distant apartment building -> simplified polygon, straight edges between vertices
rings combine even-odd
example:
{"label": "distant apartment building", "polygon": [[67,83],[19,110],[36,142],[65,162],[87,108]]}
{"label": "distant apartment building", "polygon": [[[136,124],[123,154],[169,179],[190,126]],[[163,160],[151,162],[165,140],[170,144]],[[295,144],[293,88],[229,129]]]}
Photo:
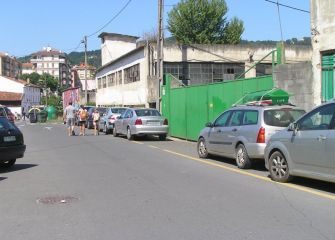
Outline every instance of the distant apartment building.
{"label": "distant apartment building", "polygon": [[34,65],[31,63],[22,63],[22,74],[30,74],[34,72]]}
{"label": "distant apartment building", "polygon": [[21,74],[22,65],[21,64],[15,57],[10,56],[6,53],[4,53],[0,52],[0,76],[8,77],[17,79]]}
{"label": "distant apartment building", "polygon": [[34,71],[40,74],[47,73],[55,77],[59,82],[62,86],[72,86],[72,82],[69,63],[68,59],[65,53],[53,48],[49,47],[45,47],[43,50],[32,54],[32,57],[30,61],[33,65]]}
{"label": "distant apartment building", "polygon": [[[96,88],[96,84],[95,77],[96,69],[94,66],[88,65],[87,64],[87,68],[85,68],[85,64],[79,64],[81,65],[77,65],[73,66],[71,70],[72,74],[72,83],[73,81],[72,87],[79,87],[83,90],[85,90],[85,78],[87,78],[87,90],[95,90]],[[86,77],[85,74],[85,70],[86,72]]]}

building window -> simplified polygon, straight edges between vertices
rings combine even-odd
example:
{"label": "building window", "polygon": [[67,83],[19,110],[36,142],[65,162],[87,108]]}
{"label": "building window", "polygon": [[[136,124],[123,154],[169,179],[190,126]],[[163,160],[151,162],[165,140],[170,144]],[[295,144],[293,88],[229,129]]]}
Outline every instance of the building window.
{"label": "building window", "polygon": [[135,65],[125,69],[124,72],[124,82],[125,84],[134,82],[139,81],[140,81],[140,73],[139,64],[137,64]]}
{"label": "building window", "polygon": [[120,85],[122,85],[122,70],[121,70],[117,72],[116,75],[116,82]]}
{"label": "building window", "polygon": [[102,78],[102,88],[106,88],[107,87],[106,82],[106,76],[105,76],[103,77]]}
{"label": "building window", "polygon": [[115,73],[111,73],[113,74],[109,74],[107,77],[108,83],[108,87],[114,86],[116,82],[115,79]]}
{"label": "building window", "polygon": [[101,78],[99,78],[97,79],[98,89],[101,89]]}

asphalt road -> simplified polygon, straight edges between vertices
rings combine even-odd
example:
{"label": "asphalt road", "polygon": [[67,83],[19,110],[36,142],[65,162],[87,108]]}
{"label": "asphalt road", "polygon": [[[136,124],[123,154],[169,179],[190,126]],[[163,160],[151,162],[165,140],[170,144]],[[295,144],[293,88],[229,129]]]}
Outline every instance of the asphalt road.
{"label": "asphalt road", "polygon": [[141,139],[131,142],[123,138],[115,138],[110,135],[94,136],[92,130],[88,131],[86,136],[67,137],[65,126],[60,124],[40,124],[34,125],[17,123],[24,134],[27,147],[25,158],[17,159],[17,163],[11,170],[0,170],[0,240],[7,240],[115,240],[171,240],[188,239],[193,240],[224,239],[243,240],[294,239],[335,239],[335,184],[299,178],[291,184],[278,184],[271,181],[261,162],[249,171],[237,170],[232,160],[220,158],[201,160],[196,156],[196,143],[177,140],[161,142],[155,139]]}

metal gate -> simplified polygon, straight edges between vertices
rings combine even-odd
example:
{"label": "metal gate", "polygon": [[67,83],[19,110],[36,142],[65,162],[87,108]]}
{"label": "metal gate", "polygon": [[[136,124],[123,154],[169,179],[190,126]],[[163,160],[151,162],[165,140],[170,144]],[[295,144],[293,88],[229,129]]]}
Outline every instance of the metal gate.
{"label": "metal gate", "polygon": [[322,101],[327,101],[334,98],[334,89],[335,85],[334,84],[335,76],[334,72],[335,66],[334,67],[335,58],[335,54],[333,53],[331,54],[326,54],[322,56]]}
{"label": "metal gate", "polygon": [[272,75],[254,78],[227,81],[220,83],[216,83],[201,85],[183,87],[171,88],[171,82],[173,78],[171,75],[164,75],[165,84],[162,88],[162,114],[168,118],[170,130],[169,135],[190,140],[196,140],[200,131],[204,126],[206,122],[214,120],[221,112],[230,107],[247,93],[264,90],[269,90],[273,88],[273,80]]}

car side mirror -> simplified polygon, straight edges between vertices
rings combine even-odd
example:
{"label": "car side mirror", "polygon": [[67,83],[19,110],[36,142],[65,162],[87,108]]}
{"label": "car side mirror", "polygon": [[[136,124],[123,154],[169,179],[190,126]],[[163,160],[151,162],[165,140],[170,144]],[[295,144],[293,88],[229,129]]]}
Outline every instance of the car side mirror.
{"label": "car side mirror", "polygon": [[213,123],[209,122],[204,125],[207,127],[211,128],[215,125]]}
{"label": "car side mirror", "polygon": [[293,122],[294,123],[290,123],[288,127],[289,132],[290,131],[294,131],[297,130],[297,123]]}

